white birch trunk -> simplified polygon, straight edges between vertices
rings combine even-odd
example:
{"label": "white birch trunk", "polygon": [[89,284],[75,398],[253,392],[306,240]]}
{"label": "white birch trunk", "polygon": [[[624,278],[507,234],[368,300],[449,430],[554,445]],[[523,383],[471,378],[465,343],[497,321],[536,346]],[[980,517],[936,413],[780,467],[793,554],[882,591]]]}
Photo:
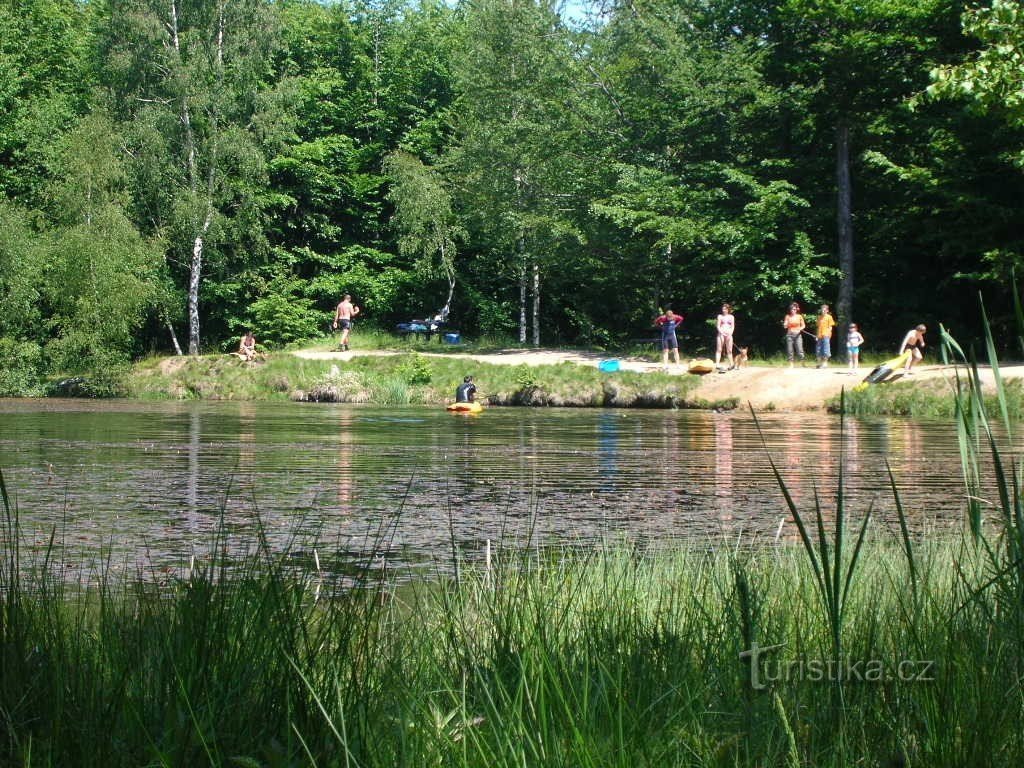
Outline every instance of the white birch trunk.
{"label": "white birch trunk", "polygon": [[211,223],[213,214],[212,210],[208,210],[199,234],[194,238],[190,268],[188,296],[189,336],[189,355],[198,355],[200,350],[200,328],[198,296],[202,270],[204,239]]}
{"label": "white birch trunk", "polygon": [[540,272],[539,265],[535,259],[532,266],[532,288],[533,292],[532,315],[533,337],[533,347],[540,347]]}
{"label": "white birch trunk", "polygon": [[173,326],[165,311],[162,315],[163,322],[165,323],[171,339],[173,348],[177,356],[182,356],[183,353]]}
{"label": "white birch trunk", "polygon": [[518,243],[518,249],[520,258],[519,281],[519,342],[525,345],[527,337],[527,312],[526,308],[527,288],[527,273],[526,266],[525,245],[524,241],[521,237]]}

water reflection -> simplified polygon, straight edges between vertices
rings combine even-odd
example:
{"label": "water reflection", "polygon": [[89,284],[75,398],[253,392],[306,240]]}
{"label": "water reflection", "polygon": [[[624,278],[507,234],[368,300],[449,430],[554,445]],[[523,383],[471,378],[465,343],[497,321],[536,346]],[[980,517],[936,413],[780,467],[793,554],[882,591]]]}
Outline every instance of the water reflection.
{"label": "water reflection", "polygon": [[725,524],[734,518],[733,509],[733,422],[731,417],[715,419],[716,428],[714,433],[715,457],[714,472],[715,494],[722,502],[719,511],[719,520]]}
{"label": "water reflection", "polygon": [[881,517],[894,514],[885,463],[888,459],[919,527],[956,526],[963,497],[958,477],[948,470],[958,465],[955,434],[948,425],[892,420],[847,421],[844,440],[835,416],[767,414],[759,418],[765,444],[749,414],[652,411],[490,409],[482,418],[458,418],[437,409],[400,409],[260,403],[89,403],[62,401],[0,401],[0,465],[17,496],[22,520],[41,542],[56,525],[85,548],[108,542],[129,557],[147,547],[155,559],[174,559],[206,547],[222,520],[238,542],[251,541],[260,525],[276,546],[313,541],[348,552],[365,549],[381,530],[394,530],[389,549],[397,559],[412,560],[449,551],[453,543],[469,551],[482,551],[485,541],[583,541],[622,536],[651,544],[682,539],[777,535],[797,535],[768,461],[769,451],[797,504],[811,512],[816,494],[828,519],[833,513],[837,469],[842,460],[852,515],[862,514],[873,501]]}

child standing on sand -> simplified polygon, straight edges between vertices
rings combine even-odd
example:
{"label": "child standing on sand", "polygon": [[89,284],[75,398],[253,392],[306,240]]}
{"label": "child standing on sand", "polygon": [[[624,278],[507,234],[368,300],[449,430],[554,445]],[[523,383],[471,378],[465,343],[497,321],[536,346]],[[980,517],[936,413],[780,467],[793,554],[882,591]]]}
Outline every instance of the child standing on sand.
{"label": "child standing on sand", "polygon": [[831,353],[830,343],[835,322],[828,305],[822,305],[817,319],[816,330],[816,348],[817,368],[827,368]]}
{"label": "child standing on sand", "polygon": [[850,323],[847,340],[847,347],[850,371],[853,372],[857,371],[859,367],[859,351],[865,340],[859,331],[856,323]]}
{"label": "child standing on sand", "polygon": [[671,351],[675,365],[680,365],[678,345],[676,330],[683,322],[683,316],[675,314],[672,309],[666,309],[664,313],[654,320],[654,325],[661,331],[662,364],[667,371],[669,352]]}

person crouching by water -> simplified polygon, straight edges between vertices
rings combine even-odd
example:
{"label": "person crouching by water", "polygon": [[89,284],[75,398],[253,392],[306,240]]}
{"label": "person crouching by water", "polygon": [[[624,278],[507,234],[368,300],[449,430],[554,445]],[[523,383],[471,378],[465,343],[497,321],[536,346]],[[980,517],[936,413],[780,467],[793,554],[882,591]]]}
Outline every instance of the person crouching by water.
{"label": "person crouching by water", "polygon": [[672,309],[668,309],[656,319],[653,324],[661,330],[662,364],[667,370],[669,351],[671,350],[675,364],[680,365],[678,345],[676,330],[683,322],[683,316],[675,314]]}
{"label": "person crouching by water", "polygon": [[913,365],[923,359],[923,352],[926,345],[924,335],[927,329],[925,325],[920,324],[906,334],[901,345],[899,354],[903,355],[908,349],[911,353],[905,365],[904,374],[911,375]]}
{"label": "person crouching by water", "polygon": [[462,384],[456,388],[456,403],[469,403],[474,402],[474,398],[476,391],[472,376],[465,376]]}
{"label": "person crouching by water", "polygon": [[251,362],[255,361],[257,357],[256,348],[256,342],[252,330],[248,329],[242,338],[236,355],[241,360],[245,362]]}

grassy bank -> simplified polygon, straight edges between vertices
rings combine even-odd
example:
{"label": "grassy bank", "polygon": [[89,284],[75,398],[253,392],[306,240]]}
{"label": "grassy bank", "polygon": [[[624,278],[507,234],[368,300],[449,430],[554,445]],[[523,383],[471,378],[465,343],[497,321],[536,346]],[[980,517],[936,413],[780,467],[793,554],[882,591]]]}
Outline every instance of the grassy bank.
{"label": "grassy bank", "polygon": [[[933,380],[885,383],[846,391],[846,413],[858,416],[909,416],[923,418],[952,418],[956,412],[956,391],[946,380]],[[1005,382],[1002,391],[1010,418],[1017,420],[1024,418],[1024,383],[1019,378]],[[985,409],[991,413],[999,413],[999,397],[994,390],[984,392]],[[829,411],[838,413],[840,409],[840,396],[827,400],[826,406]]]}
{"label": "grassy bank", "polygon": [[262,363],[247,365],[228,355],[146,360],[136,366],[126,385],[130,397],[156,399],[300,400],[382,404],[440,404],[451,400],[455,389],[465,375],[473,375],[481,394],[477,397],[495,405],[654,407],[735,407],[736,402],[712,403],[694,401],[689,395],[698,383],[697,377],[625,372],[603,374],[594,367],[571,364],[536,366],[493,365],[454,357],[429,357],[411,352],[392,356],[358,356],[347,362],[303,360],[287,353],[272,354]]}

